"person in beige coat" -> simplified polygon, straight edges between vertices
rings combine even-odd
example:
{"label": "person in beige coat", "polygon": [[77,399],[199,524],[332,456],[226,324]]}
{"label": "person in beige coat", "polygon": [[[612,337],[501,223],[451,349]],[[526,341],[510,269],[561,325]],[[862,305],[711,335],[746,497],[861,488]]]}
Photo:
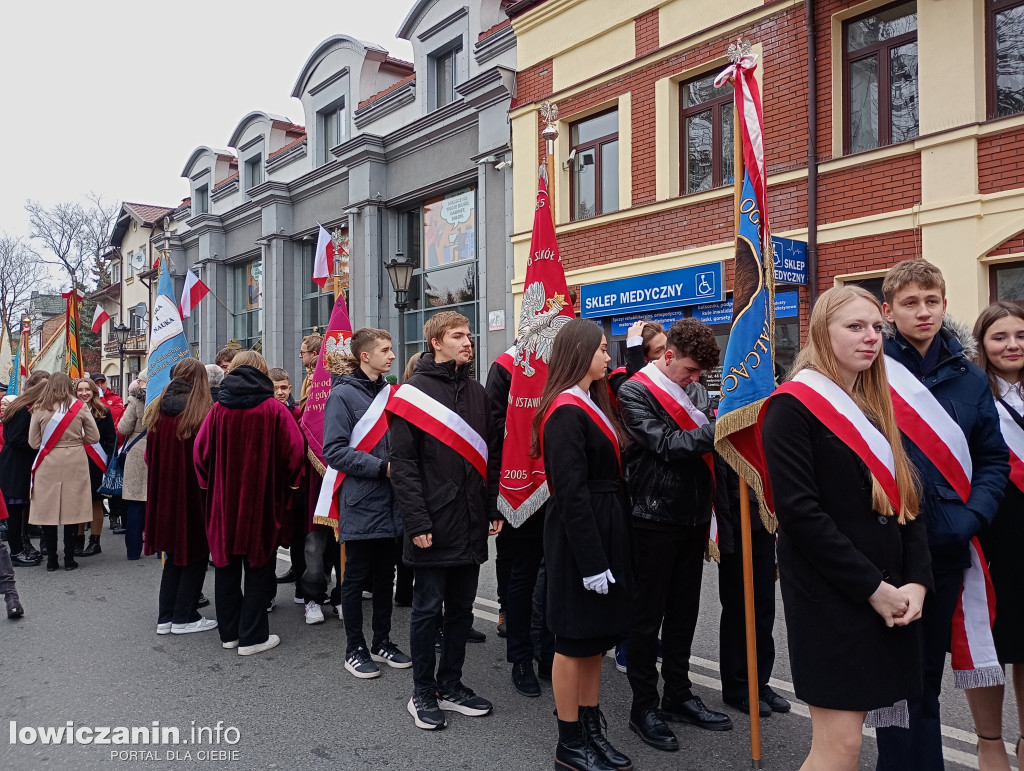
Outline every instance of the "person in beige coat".
{"label": "person in beige coat", "polygon": [[[88,460],[84,447],[99,441],[100,432],[88,407],[80,410],[65,430],[54,448],[41,462],[35,473],[30,505],[29,524],[42,526],[48,550],[47,571],[54,571],[60,568],[56,548],[58,525],[64,526],[65,571],[78,568],[74,555],[78,525],[92,520],[92,489]],[[69,410],[76,398],[74,382],[64,373],[54,373],[49,380],[47,386],[33,406],[29,435],[29,445],[36,449],[41,449],[45,428],[55,412]]]}
{"label": "person in beige coat", "polygon": [[145,428],[143,420],[145,410],[147,370],[143,370],[129,388],[126,410],[118,423],[117,430],[125,439],[124,446],[129,449],[123,463],[122,497],[125,503],[125,543],[128,560],[139,560],[142,553],[147,494],[147,466],[145,461],[146,439],[144,435]]}

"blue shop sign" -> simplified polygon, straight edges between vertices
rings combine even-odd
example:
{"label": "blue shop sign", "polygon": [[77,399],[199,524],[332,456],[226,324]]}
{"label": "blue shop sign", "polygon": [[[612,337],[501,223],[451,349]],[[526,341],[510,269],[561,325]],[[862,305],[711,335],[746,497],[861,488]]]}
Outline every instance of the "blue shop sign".
{"label": "blue shop sign", "polygon": [[723,273],[721,262],[581,286],[581,315],[587,318],[604,317],[642,311],[653,311],[721,300],[723,296]]}
{"label": "blue shop sign", "polygon": [[[733,301],[731,298],[720,302],[697,305],[692,312],[692,317],[710,325],[723,324],[731,324],[733,317]],[[798,293],[794,291],[789,291],[775,294],[775,315],[776,319],[796,317],[798,313]]]}
{"label": "blue shop sign", "polygon": [[807,285],[807,243],[777,236],[772,236],[774,259],[774,274],[776,283],[798,284]]}

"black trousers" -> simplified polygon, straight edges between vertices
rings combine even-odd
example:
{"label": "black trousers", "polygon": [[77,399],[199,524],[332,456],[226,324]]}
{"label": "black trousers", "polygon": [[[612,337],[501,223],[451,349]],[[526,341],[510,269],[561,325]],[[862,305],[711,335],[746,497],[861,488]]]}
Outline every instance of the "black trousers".
{"label": "black trousers", "polygon": [[218,626],[222,643],[238,640],[241,647],[265,643],[270,635],[266,601],[269,583],[275,580],[276,559],[272,558],[262,565],[251,566],[246,558],[240,555],[233,555],[227,566],[215,568],[215,596]]}
{"label": "black trousers", "polygon": [[[328,597],[326,590],[329,582],[332,569],[340,579],[340,547],[329,527],[315,527],[305,538],[304,549],[304,570],[300,575],[297,596],[301,595],[306,602],[312,601],[323,603]],[[331,605],[341,604],[340,586],[336,586],[330,596]]]}
{"label": "black trousers", "polygon": [[395,602],[411,606],[413,594],[413,583],[414,573],[413,569],[406,565],[402,559],[403,538],[400,534],[395,540],[396,568],[396,576],[394,598]]}
{"label": "black trousers", "polygon": [[495,567],[497,587],[497,597],[500,609],[507,610],[506,605],[510,581],[513,569],[513,560],[512,553],[514,546],[509,542],[515,538],[515,534],[510,534],[511,527],[507,526],[495,537]]}
{"label": "black trousers", "polygon": [[202,617],[196,608],[204,583],[209,555],[205,553],[201,560],[185,566],[174,565],[172,555],[166,554],[159,590],[158,623],[188,624],[198,620]]}
{"label": "black trousers", "polygon": [[531,636],[534,591],[543,557],[542,517],[535,514],[515,530],[506,525],[499,537],[508,530],[510,531],[504,540],[505,558],[509,565],[508,584],[504,600],[499,599],[505,612],[507,634],[506,639],[506,660],[511,663],[531,662],[535,656]]}
{"label": "black trousers", "polygon": [[363,631],[362,592],[367,580],[371,581],[373,597],[372,604],[372,647],[376,647],[389,638],[393,611],[392,592],[397,554],[396,543],[392,537],[379,539],[351,540],[346,542],[346,566],[341,591],[341,602],[347,640],[346,655],[360,647],[367,647]]}
{"label": "black trousers", "polygon": [[[74,550],[78,533],[79,524],[63,525],[63,535],[64,555],[66,560],[74,558]],[[57,531],[59,526],[51,526],[47,525],[43,526],[43,540],[47,547],[48,560],[57,560]]]}
{"label": "black trousers", "polygon": [[635,575],[635,596],[633,622],[628,636],[627,675],[633,694],[633,703],[639,707],[655,707],[659,705],[657,660],[657,643],[659,627],[662,631],[664,694],[666,700],[678,703],[693,698],[691,681],[688,676],[688,664],[698,616],[704,553],[707,537],[707,525],[702,525],[670,531],[645,528],[634,519],[633,540]]}
{"label": "black trousers", "polygon": [[532,611],[530,635],[533,647],[534,655],[538,661],[551,665],[554,657],[554,635],[548,627],[546,617],[547,576],[543,562],[538,571],[537,580],[532,599]]}
{"label": "black trousers", "polygon": [[[737,530],[734,554],[722,554],[719,566],[719,595],[722,608],[720,624],[720,670],[723,698],[727,702],[739,702],[748,696],[746,650],[746,632],[741,541]],[[767,684],[772,673],[775,655],[773,632],[775,617],[775,537],[762,528],[752,533],[753,586],[758,685],[763,686]]]}
{"label": "black trousers", "polygon": [[8,544],[11,554],[17,555],[23,551],[24,545],[24,534],[23,525],[25,521],[28,507],[28,504],[7,504],[9,518],[7,520],[7,524],[8,528],[7,535]]}
{"label": "black trousers", "polygon": [[121,503],[122,512],[122,525],[126,531],[125,535],[126,555],[128,560],[139,560],[143,551],[146,507],[146,502],[118,499]]}
{"label": "black trousers", "polygon": [[[413,679],[416,692],[427,692],[435,690],[439,684],[444,685],[461,680],[468,634],[473,622],[473,605],[478,587],[479,564],[454,567],[415,567],[413,601],[410,629],[410,654],[413,660]],[[443,624],[444,643],[435,677],[436,658],[434,646],[438,615],[444,607]]]}
{"label": "black trousers", "polygon": [[952,619],[962,583],[963,571],[935,571],[934,575],[935,591],[926,596],[920,621],[924,688],[921,698],[908,700],[909,729],[891,727],[875,729],[878,752],[877,771],[928,771],[944,769],[939,698],[944,667],[951,640]]}

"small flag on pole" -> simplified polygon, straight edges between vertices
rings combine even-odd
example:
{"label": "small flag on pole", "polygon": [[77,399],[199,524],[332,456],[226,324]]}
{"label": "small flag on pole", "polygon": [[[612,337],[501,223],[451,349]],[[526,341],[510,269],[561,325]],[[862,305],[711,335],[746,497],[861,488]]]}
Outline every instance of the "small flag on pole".
{"label": "small flag on pole", "polygon": [[324,289],[329,279],[335,255],[333,243],[329,232],[320,224],[314,263],[312,280]]}
{"label": "small flag on pole", "polygon": [[201,300],[211,291],[196,275],[191,269],[186,271],[184,285],[180,305],[181,318],[188,318]]}
{"label": "small flag on pole", "polygon": [[111,318],[110,314],[98,303],[96,305],[91,327],[91,331],[96,334],[100,333],[105,322]]}

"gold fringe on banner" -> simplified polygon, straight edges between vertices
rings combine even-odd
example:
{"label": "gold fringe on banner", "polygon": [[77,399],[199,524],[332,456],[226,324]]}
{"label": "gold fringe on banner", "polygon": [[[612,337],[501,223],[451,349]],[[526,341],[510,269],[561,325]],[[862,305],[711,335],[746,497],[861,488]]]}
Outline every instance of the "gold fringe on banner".
{"label": "gold fringe on banner", "polygon": [[759,506],[761,520],[768,532],[775,535],[778,527],[778,522],[774,512],[765,504],[764,491],[761,479],[754,469],[733,445],[730,439],[732,433],[749,428],[756,423],[764,401],[763,399],[732,411],[718,418],[716,425],[716,434],[715,449],[738,474],[745,480],[756,496]]}

